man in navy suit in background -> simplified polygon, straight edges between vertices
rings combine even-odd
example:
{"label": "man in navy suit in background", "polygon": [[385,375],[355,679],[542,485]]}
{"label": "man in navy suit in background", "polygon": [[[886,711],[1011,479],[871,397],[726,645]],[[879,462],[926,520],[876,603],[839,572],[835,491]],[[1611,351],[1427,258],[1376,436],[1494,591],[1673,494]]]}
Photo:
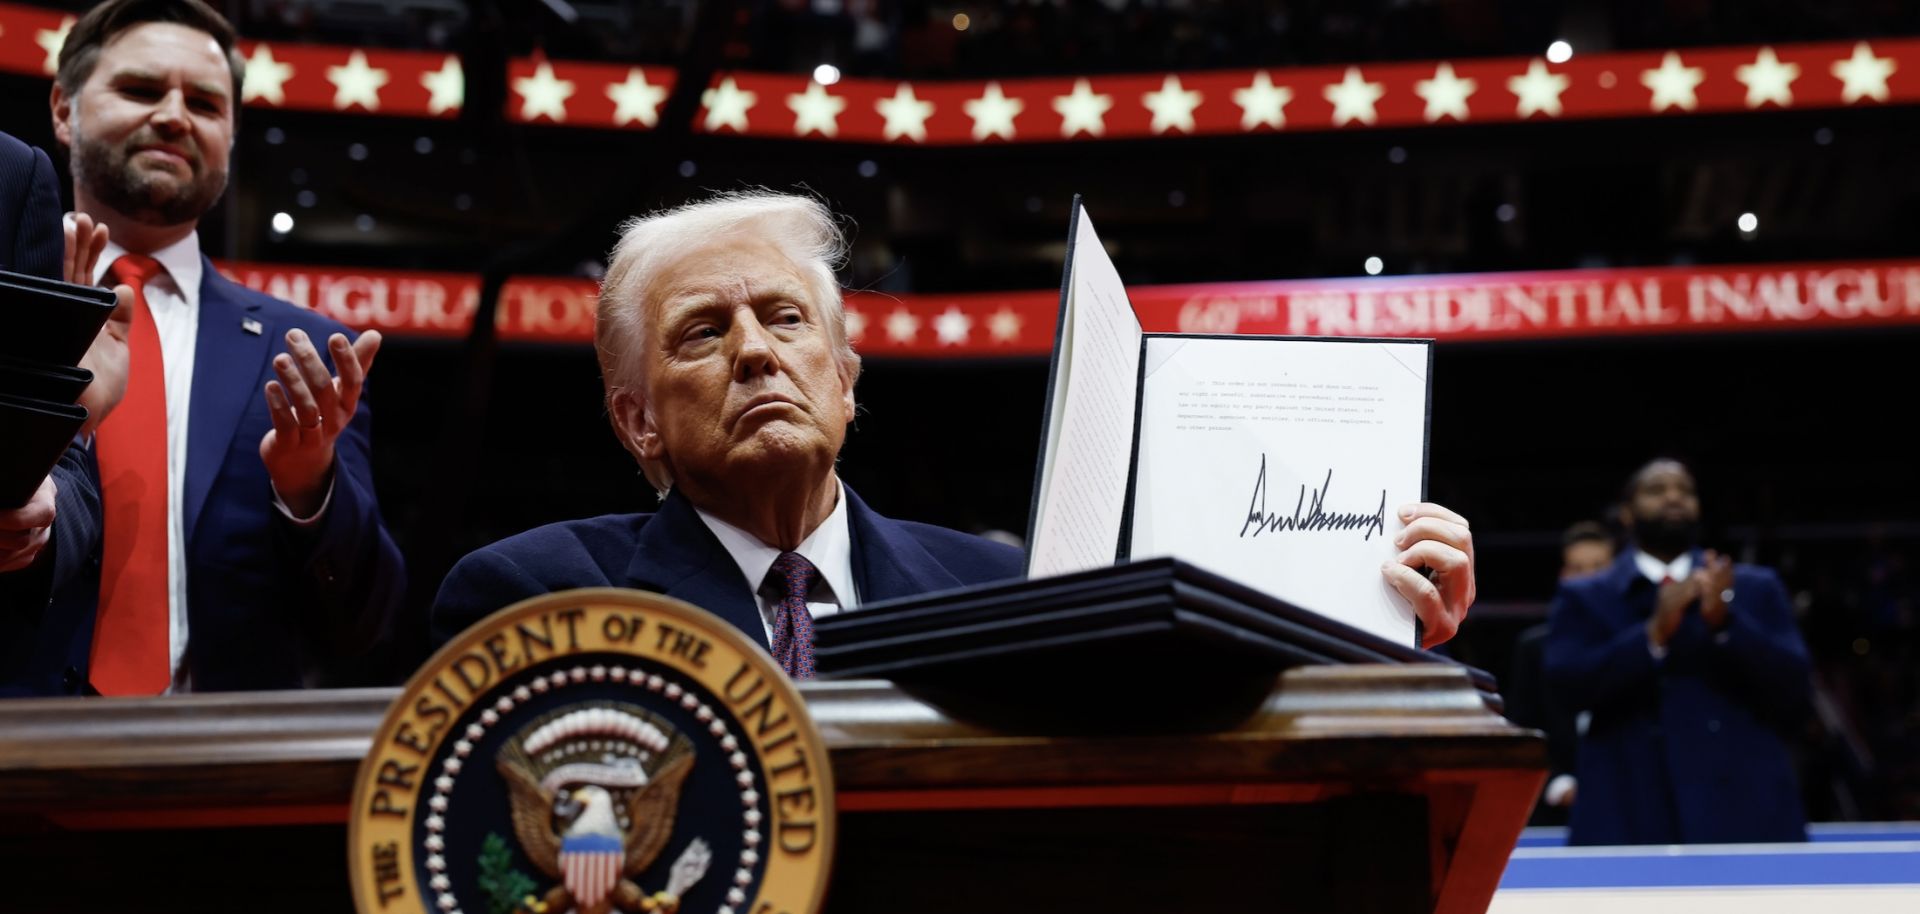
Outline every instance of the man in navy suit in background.
{"label": "man in navy suit in background", "polygon": [[[542,527],[478,550],[458,562],[442,585],[433,610],[434,638],[442,643],[486,615],[520,599],[579,586],[637,587],[686,600],[729,621],[758,642],[796,679],[812,676],[812,618],[860,604],[1022,576],[1024,555],[1015,547],[932,526],[889,519],[874,512],[838,479],[834,467],[855,411],[854,389],[861,362],[849,343],[835,270],[847,247],[833,216],[814,198],[759,192],[725,195],[628,222],[612,255],[597,309],[596,342],[613,430],[663,498],[658,513],[606,516]],[[1464,523],[1441,507],[1411,507],[1402,562],[1435,566],[1437,585],[1403,567],[1408,583],[1388,573],[1440,641],[1452,634],[1472,597],[1471,538]]]}
{"label": "man in navy suit in background", "polygon": [[127,397],[97,435],[104,520],[100,606],[90,645],[65,659],[103,694],[283,688],[308,684],[332,662],[369,648],[389,626],[404,591],[402,560],[380,517],[369,466],[370,415],[360,392],[380,339],[371,331],[354,340],[336,322],[225,280],[199,250],[197,224],[225,191],[244,66],[230,24],[199,0],[109,0],[80,17],[63,46],[50,99],[55,135],[70,150],[76,208],[111,231],[92,280],[130,284],[136,290]]}
{"label": "man in navy suit in background", "polygon": [[1569,840],[1572,844],[1643,844],[1805,841],[1804,814],[1787,740],[1810,706],[1810,661],[1783,586],[1774,572],[1699,549],[1701,507],[1692,474],[1676,460],[1654,460],[1631,477],[1622,514],[1633,543],[1605,573],[1564,581],[1551,611],[1545,654],[1546,675],[1568,708],[1592,715],[1578,748],[1578,791],[1571,814]]}

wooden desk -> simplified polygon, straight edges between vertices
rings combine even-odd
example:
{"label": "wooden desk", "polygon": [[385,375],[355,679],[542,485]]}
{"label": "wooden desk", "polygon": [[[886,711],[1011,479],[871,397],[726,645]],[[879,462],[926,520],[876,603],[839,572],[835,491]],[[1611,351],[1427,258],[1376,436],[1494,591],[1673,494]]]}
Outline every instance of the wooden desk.
{"label": "wooden desk", "polygon": [[[814,682],[802,688],[830,749],[841,814],[839,854],[827,909],[834,912],[1323,910],[1484,911],[1545,775],[1545,743],[1492,712],[1460,670],[1444,666],[1300,667],[1281,676],[1262,710],[1233,730],[1205,734],[1101,738],[1006,735],[957,721],[882,681]],[[0,702],[0,861],[0,909],[12,911],[347,911],[344,821],[354,775],[393,689],[129,699],[49,699]]]}

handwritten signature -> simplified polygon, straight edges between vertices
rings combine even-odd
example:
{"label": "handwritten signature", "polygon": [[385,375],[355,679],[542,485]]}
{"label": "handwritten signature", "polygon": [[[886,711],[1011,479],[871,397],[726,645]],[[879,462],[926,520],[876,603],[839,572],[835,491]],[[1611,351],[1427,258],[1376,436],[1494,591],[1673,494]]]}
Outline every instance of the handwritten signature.
{"label": "handwritten signature", "polygon": [[1359,530],[1367,542],[1376,534],[1385,535],[1386,490],[1382,488],[1379,506],[1371,513],[1331,513],[1326,510],[1326,502],[1330,489],[1333,472],[1330,468],[1321,487],[1310,491],[1304,483],[1300,487],[1300,493],[1291,516],[1266,511],[1266,456],[1262,454],[1246,519],[1240,533],[1240,537],[1257,536],[1264,532],[1334,532]]}

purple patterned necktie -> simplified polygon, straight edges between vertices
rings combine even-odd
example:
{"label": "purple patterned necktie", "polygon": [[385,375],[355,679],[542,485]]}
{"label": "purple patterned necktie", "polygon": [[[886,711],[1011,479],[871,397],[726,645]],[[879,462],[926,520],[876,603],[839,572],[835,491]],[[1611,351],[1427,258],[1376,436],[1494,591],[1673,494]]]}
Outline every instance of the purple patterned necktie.
{"label": "purple patterned necktie", "polygon": [[784,552],[773,562],[764,587],[775,600],[772,627],[771,647],[774,658],[788,675],[795,680],[811,679],[814,674],[814,652],[812,619],[807,604],[807,597],[818,574],[816,568],[803,556],[794,552]]}

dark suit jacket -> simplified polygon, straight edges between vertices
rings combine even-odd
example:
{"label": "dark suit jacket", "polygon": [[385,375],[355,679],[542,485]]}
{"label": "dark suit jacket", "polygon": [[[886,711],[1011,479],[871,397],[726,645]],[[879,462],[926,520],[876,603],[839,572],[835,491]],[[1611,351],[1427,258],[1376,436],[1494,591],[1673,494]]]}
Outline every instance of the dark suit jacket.
{"label": "dark suit jacket", "polygon": [[334,332],[351,332],[333,320],[229,281],[204,258],[182,503],[188,567],[188,662],[194,691],[256,690],[299,687],[330,661],[364,652],[389,628],[404,596],[405,580],[401,555],[384,526],[373,487],[370,451],[371,410],[364,396],[348,428],[337,438],[332,493],[322,521],[311,528],[298,528],[279,512],[258,446],[272,423],[263,390],[290,328],[299,327],[315,342],[332,368],[323,340]]}
{"label": "dark suit jacket", "polygon": [[1571,844],[1708,843],[1805,840],[1804,812],[1786,736],[1804,717],[1811,701],[1810,661],[1782,584],[1772,570],[1736,565],[1733,603],[1725,631],[1715,634],[1691,609],[1661,660],[1652,658],[1644,626],[1654,607],[1656,586],[1640,574],[1629,551],[1606,573],[1564,583],[1552,608],[1545,658],[1547,675],[1569,707],[1593,715],[1578,752],[1578,789],[1568,837]]}
{"label": "dark suit jacket", "polygon": [[98,594],[101,515],[97,470],[91,450],[77,443],[65,452],[52,474],[58,487],[56,518],[49,543],[33,566],[0,576],[0,697],[76,694],[86,691],[85,660],[90,649]]}
{"label": "dark suit jacket", "polygon": [[[188,590],[188,664],[193,691],[296,689],[323,675],[332,663],[366,651],[389,629],[405,592],[402,556],[384,527],[372,485],[369,443],[371,415],[367,399],[337,441],[331,497],[321,522],[306,529],[293,524],[278,511],[258,445],[272,425],[263,389],[288,329],[299,326],[316,342],[347,328],[330,319],[231,282],[203,260],[183,502]],[[0,694],[71,694],[85,689],[98,587],[72,590],[49,608],[47,630],[38,633],[40,648],[23,669],[9,653],[0,672]]]}
{"label": "dark suit jacket", "polygon": [[58,178],[46,153],[7,134],[0,132],[0,269],[60,279],[64,247],[61,220],[62,210]]}
{"label": "dark suit jacket", "polygon": [[[765,648],[766,636],[753,586],[746,582],[734,560],[682,495],[675,491],[654,514],[608,515],[536,528],[475,551],[456,564],[443,583],[431,611],[435,646],[445,643],[468,626],[513,603],[545,593],[581,587],[609,586],[647,590],[686,601],[720,616]],[[873,602],[1023,576],[1025,555],[1017,548],[930,525],[893,520],[874,513],[848,487],[848,518],[852,544],[854,581],[862,602]]]}
{"label": "dark suit jacket", "polygon": [[[32,567],[0,576],[0,696],[73,693],[85,687],[84,673],[66,663],[76,650],[83,658],[90,644],[98,577],[98,553],[101,518],[97,471],[91,452],[77,443],[64,454],[51,473],[57,486],[56,519],[48,546]],[[59,280],[64,252],[58,179],[45,152],[0,132],[0,268]]]}

